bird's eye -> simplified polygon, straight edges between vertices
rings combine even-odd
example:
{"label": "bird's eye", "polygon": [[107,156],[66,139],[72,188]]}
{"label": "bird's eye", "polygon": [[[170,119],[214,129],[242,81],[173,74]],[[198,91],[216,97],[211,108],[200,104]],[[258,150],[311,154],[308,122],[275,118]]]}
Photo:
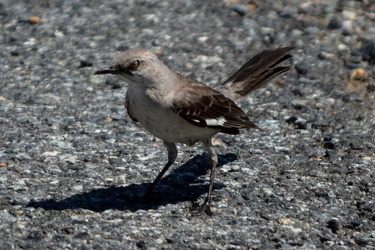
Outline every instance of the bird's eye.
{"label": "bird's eye", "polygon": [[136,59],[138,60],[134,60],[129,66],[129,70],[135,70],[139,67],[141,62],[139,61],[141,60]]}

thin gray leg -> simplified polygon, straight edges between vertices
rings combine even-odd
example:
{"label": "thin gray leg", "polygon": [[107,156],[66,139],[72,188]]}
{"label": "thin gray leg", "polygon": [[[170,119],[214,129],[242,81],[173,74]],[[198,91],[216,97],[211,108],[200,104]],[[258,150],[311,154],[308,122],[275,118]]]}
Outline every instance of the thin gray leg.
{"label": "thin gray leg", "polygon": [[216,167],[218,163],[218,158],[216,153],[212,145],[211,138],[204,140],[203,143],[205,146],[210,157],[211,163],[210,182],[209,188],[207,196],[204,201],[199,210],[199,214],[200,213],[204,211],[209,215],[212,215],[211,206],[213,188],[214,180],[215,177]]}
{"label": "thin gray leg", "polygon": [[155,187],[161,179],[165,173],[174,162],[177,156],[178,152],[175,143],[167,142],[163,141],[165,142],[163,142],[167,150],[168,154],[168,161],[162,170],[152,184],[150,185],[145,194],[145,196],[151,196]]}

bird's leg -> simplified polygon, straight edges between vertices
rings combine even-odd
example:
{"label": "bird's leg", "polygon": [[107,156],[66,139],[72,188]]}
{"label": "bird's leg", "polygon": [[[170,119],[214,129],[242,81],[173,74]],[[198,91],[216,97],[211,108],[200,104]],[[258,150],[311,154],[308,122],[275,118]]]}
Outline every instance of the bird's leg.
{"label": "bird's leg", "polygon": [[212,215],[211,206],[213,187],[216,169],[216,167],[218,163],[218,158],[211,141],[211,138],[204,140],[203,143],[205,146],[210,157],[211,164],[210,181],[208,193],[203,203],[199,209],[198,213],[205,211],[207,215]]}
{"label": "bird's leg", "polygon": [[144,196],[148,197],[152,196],[153,191],[155,187],[161,179],[165,173],[174,162],[176,158],[178,153],[175,143],[168,142],[164,141],[164,144],[167,150],[168,154],[168,161],[162,170],[157,177],[149,187],[146,192]]}

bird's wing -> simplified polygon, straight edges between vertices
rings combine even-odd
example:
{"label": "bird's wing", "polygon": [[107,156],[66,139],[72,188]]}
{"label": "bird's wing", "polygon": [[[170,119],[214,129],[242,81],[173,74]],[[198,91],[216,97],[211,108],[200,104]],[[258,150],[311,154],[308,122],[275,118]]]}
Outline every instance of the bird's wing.
{"label": "bird's wing", "polygon": [[247,115],[231,100],[220,93],[203,84],[186,77],[180,76],[191,82],[177,92],[175,95],[172,102],[172,110],[191,123],[197,126],[215,128],[221,129],[221,132],[231,134],[239,134],[239,129],[246,128],[258,128],[255,124],[249,120]]}

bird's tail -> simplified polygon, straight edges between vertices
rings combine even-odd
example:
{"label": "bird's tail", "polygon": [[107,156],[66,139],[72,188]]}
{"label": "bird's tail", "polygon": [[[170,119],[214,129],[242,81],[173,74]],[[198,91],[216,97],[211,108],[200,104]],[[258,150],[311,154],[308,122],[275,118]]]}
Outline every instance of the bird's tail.
{"label": "bird's tail", "polygon": [[226,80],[223,84],[221,91],[226,96],[235,101],[255,90],[260,88],[267,84],[270,80],[288,71],[291,67],[289,66],[278,66],[278,65],[292,56],[288,53],[295,47],[283,47],[272,50],[265,50],[258,54],[253,57],[247,62],[236,72]]}

